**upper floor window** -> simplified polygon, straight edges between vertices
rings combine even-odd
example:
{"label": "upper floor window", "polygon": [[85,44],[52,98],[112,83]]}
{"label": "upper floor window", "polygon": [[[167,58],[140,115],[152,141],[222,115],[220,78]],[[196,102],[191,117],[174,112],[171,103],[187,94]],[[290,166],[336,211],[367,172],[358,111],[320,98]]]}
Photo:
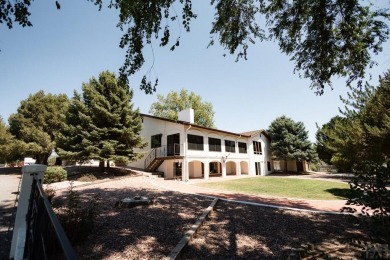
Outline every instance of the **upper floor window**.
{"label": "upper floor window", "polygon": [[228,152],[235,153],[235,143],[234,141],[226,140],[225,141],[225,151]]}
{"label": "upper floor window", "polygon": [[191,150],[204,150],[204,143],[203,136],[193,135],[189,134],[187,135],[188,141],[188,149]]}
{"label": "upper floor window", "polygon": [[212,151],[221,152],[221,139],[213,138],[209,137],[208,139],[209,147],[209,151]]}
{"label": "upper floor window", "polygon": [[238,145],[239,153],[247,153],[247,144],[242,142],[238,142]]}
{"label": "upper floor window", "polygon": [[162,134],[157,134],[159,135],[155,135],[151,136],[151,148],[156,148],[161,147],[161,144]]}
{"label": "upper floor window", "polygon": [[254,154],[262,154],[262,149],[261,142],[253,141],[253,144]]}

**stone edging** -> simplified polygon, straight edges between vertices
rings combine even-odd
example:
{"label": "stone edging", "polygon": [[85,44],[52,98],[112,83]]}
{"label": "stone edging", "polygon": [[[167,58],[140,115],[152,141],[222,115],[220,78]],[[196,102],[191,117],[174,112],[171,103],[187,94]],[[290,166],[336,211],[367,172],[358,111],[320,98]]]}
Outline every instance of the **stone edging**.
{"label": "stone edging", "polygon": [[217,198],[216,197],[210,205],[197,220],[186,233],[176,246],[167,257],[163,258],[166,260],[173,260],[178,259],[178,258],[182,251],[192,239],[199,229],[203,224],[203,223],[212,210],[213,211],[215,206],[219,199]]}

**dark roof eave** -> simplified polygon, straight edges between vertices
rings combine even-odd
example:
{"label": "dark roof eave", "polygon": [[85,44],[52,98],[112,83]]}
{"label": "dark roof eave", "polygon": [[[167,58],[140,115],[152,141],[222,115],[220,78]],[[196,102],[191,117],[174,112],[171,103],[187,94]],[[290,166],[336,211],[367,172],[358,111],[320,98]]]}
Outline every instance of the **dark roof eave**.
{"label": "dark roof eave", "polygon": [[189,122],[184,121],[174,120],[164,118],[150,115],[140,113],[141,116],[144,116],[156,119],[170,122],[175,123],[177,123],[190,126],[193,127],[207,130],[224,133],[241,137],[252,137],[251,135],[235,133],[217,129],[213,128],[206,127],[189,123]]}

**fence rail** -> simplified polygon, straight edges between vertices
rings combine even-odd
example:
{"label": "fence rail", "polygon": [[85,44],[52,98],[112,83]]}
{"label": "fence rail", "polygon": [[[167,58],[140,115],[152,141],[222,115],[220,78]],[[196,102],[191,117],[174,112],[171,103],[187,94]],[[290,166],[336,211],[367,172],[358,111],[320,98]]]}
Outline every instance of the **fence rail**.
{"label": "fence rail", "polygon": [[145,168],[151,164],[155,158],[158,158],[162,157],[177,156],[182,154],[180,153],[184,150],[182,148],[181,150],[181,145],[176,143],[177,144],[166,145],[160,146],[162,147],[155,148],[152,150],[150,152],[146,157],[145,160]]}
{"label": "fence rail", "polygon": [[77,259],[77,256],[72,247],[56,215],[53,210],[50,202],[44,192],[40,181],[35,178],[33,180],[31,192],[27,217],[27,231],[25,248],[24,253],[24,258],[31,259]]}

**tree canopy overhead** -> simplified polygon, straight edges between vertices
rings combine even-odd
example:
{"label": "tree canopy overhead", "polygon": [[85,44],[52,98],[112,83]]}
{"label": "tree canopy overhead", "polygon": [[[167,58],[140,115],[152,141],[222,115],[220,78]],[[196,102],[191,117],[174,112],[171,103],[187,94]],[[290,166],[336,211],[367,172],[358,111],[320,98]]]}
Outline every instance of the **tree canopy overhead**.
{"label": "tree canopy overhead", "polygon": [[151,105],[150,113],[155,116],[161,117],[173,120],[178,120],[178,112],[190,108],[194,109],[194,118],[195,124],[206,127],[213,128],[214,126],[214,113],[212,104],[209,102],[203,102],[201,97],[193,92],[189,93],[183,88],[180,92],[171,91],[166,97],[160,94],[157,95],[157,101]]}
{"label": "tree canopy overhead", "polygon": [[[219,42],[230,54],[237,55],[237,59],[242,58],[246,59],[249,46],[259,40],[275,40],[279,45],[281,51],[289,56],[295,64],[294,71],[299,73],[302,77],[310,79],[312,88],[316,89],[317,93],[322,94],[326,86],[331,86],[332,78],[340,76],[346,78],[348,84],[356,80],[360,83],[365,76],[367,69],[376,64],[371,56],[382,51],[382,44],[389,38],[389,28],[386,23],[390,17],[388,9],[377,8],[370,1],[346,0],[325,0],[321,1],[303,0],[296,1],[284,0],[244,0],[240,1],[230,0],[210,0],[210,5],[216,9],[210,32],[211,38],[210,45]],[[108,8],[114,8],[119,10],[119,20],[118,25],[124,32],[119,45],[127,50],[120,72],[121,79],[127,81],[129,76],[134,74],[140,70],[144,64],[145,60],[143,53],[145,46],[152,44],[154,39],[159,41],[160,46],[167,46],[172,50],[179,47],[181,35],[173,35],[172,28],[184,28],[185,32],[190,32],[191,22],[198,16],[193,11],[192,0],[136,0],[132,1],[118,0],[113,0],[108,3]],[[0,1],[0,23],[4,23],[11,29],[14,22],[23,26],[31,26],[29,19],[31,1],[15,0]],[[147,73],[141,81],[141,88],[147,93],[155,92],[158,81],[157,79],[152,83],[151,76]],[[89,0],[101,8],[106,4],[102,0]],[[59,9],[60,5],[56,0],[55,4]]]}

